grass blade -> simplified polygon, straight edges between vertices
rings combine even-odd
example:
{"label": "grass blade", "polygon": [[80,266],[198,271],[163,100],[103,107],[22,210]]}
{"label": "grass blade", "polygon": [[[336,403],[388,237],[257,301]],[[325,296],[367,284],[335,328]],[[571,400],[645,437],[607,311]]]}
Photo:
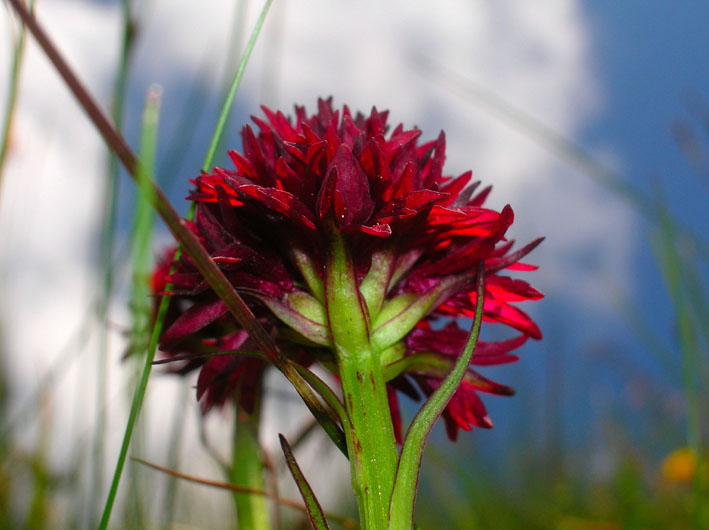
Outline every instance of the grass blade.
{"label": "grass blade", "polygon": [[[674,307],[678,335],[681,354],[685,396],[687,409],[687,443],[698,459],[702,457],[701,421],[702,413],[699,400],[699,352],[697,337],[693,324],[692,310],[687,291],[687,286],[684,280],[684,266],[676,245],[677,233],[671,218],[663,205],[658,200],[657,209],[661,232],[660,244],[652,246],[660,267]],[[694,529],[705,528],[704,479],[698,471],[693,480],[693,501]]]}
{"label": "grass blade", "polygon": [[279,434],[280,443],[288,466],[301,494],[306,506],[311,526],[315,530],[330,530],[327,521],[321,507],[310,486],[295,459],[293,452],[284,436]]}
{"label": "grass blade", "polygon": [[[22,23],[13,53],[12,64],[9,80],[9,88],[2,130],[2,135],[0,138],[0,191],[2,186],[3,170],[11,138],[13,120],[17,104],[18,93],[22,61],[24,56],[24,48],[26,33],[26,25]],[[29,5],[30,12],[33,10],[34,0],[30,0]]]}
{"label": "grass blade", "polygon": [[218,119],[212,139],[208,148],[202,169],[206,171],[210,169],[220,141],[237,91],[239,87],[249,59],[272,2],[272,0],[267,0],[264,5],[254,28],[249,39],[240,64],[235,74],[223,105],[222,110]]}
{"label": "grass blade", "polygon": [[[152,86],[149,90],[143,117],[143,126],[141,144],[141,152],[144,162],[138,166],[137,175],[141,205],[151,205],[154,200],[152,196],[154,189],[151,178],[154,169],[155,153],[157,142],[157,132],[159,117],[159,110],[161,91]],[[101,530],[107,528],[126,458],[131,439],[143,401],[151,369],[157,342],[157,335],[153,333],[148,349],[143,370],[132,400],[131,408],[114,474],[99,526]],[[146,245],[147,229],[144,234],[137,236],[136,244]],[[147,214],[148,220],[139,221],[149,229],[152,225],[151,216]],[[168,307],[161,304],[163,319]],[[138,209],[139,214],[145,216],[145,206]],[[148,252],[142,251],[143,257]]]}
{"label": "grass blade", "polygon": [[484,301],[484,264],[481,263],[478,274],[477,296],[475,315],[472,328],[466,343],[452,370],[419,411],[410,426],[403,444],[399,459],[395,481],[389,508],[389,528],[395,530],[412,527],[419,473],[426,441],[436,421],[454,394],[466,373],[480,333]]}
{"label": "grass blade", "polygon": [[[117,157],[109,150],[106,187],[104,193],[102,210],[104,214],[102,219],[99,249],[99,266],[102,273],[99,288],[100,295],[97,312],[98,337],[97,356],[97,374],[96,425],[92,453],[92,471],[88,506],[91,526],[95,526],[97,513],[98,497],[101,493],[104,480],[103,472],[104,466],[105,440],[106,427],[108,420],[106,415],[107,407],[108,312],[114,280],[113,269],[111,265],[114,254],[119,183],[119,167]],[[117,73],[113,90],[113,99],[111,107],[111,113],[114,126],[120,131],[123,123],[123,110],[127,85],[127,75],[129,55],[133,40],[130,0],[122,0],[122,40]]]}

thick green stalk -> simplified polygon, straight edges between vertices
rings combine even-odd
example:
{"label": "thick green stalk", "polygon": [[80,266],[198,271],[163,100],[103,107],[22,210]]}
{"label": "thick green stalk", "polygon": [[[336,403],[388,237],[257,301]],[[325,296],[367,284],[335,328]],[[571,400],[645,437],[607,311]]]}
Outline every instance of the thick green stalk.
{"label": "thick green stalk", "polygon": [[361,351],[357,358],[348,358],[340,363],[340,377],[346,404],[346,410],[352,427],[346,431],[347,446],[350,457],[352,486],[358,501],[361,528],[366,529],[386,529],[389,499],[393,488],[397,457],[396,448],[386,391],[381,365],[373,350],[367,352]]}
{"label": "thick green stalk", "polygon": [[[240,404],[236,404],[232,458],[232,467],[230,471],[230,481],[235,484],[257,490],[265,490],[263,457],[258,438],[260,419],[260,399],[258,399],[253,412],[247,413]],[[270,528],[268,508],[265,496],[234,492],[233,495],[237,512],[238,529],[243,530],[258,530]]]}
{"label": "thick green stalk", "polygon": [[360,296],[355,276],[353,264],[344,240],[334,227],[331,232],[329,261],[326,266],[325,294],[327,305],[328,318],[338,362],[346,410],[350,425],[345,430],[348,452],[350,456],[352,486],[358,501],[362,529],[386,529],[388,514],[388,504],[393,486],[396,469],[397,453],[382,367],[378,352],[374,350],[369,340],[369,320],[365,303]]}

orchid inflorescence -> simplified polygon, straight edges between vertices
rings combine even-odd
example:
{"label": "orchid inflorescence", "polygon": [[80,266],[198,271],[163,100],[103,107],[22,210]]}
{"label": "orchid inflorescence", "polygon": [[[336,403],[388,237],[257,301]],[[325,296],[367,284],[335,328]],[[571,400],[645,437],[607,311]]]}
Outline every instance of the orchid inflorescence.
{"label": "orchid inflorescence", "polygon": [[[303,370],[316,363],[330,371],[344,401],[339,420],[344,430],[363,527],[380,528],[391,516],[389,503],[397,472],[397,444],[404,443],[398,397],[402,393],[416,399],[432,396],[452,370],[470,335],[460,326],[480,309],[483,321],[503,324],[515,332],[510,339],[492,342],[478,340],[456,390],[440,407],[449,437],[454,441],[460,429],[493,427],[478,392],[509,396],[514,390],[485,378],[472,368],[516,361],[514,351],[529,338],[541,339],[539,327],[514,303],[543,297],[525,281],[507,276],[505,271],[530,271],[537,268],[520,261],[542,241],[538,239],[515,251],[513,241],[504,238],[514,218],[510,205],[498,211],[482,207],[491,189],[472,181],[471,171],[456,177],[444,175],[445,133],[433,141],[420,143],[421,130],[387,126],[388,111],[353,115],[347,106],[335,111],[330,99],[318,101],[318,112],[310,116],[303,107],[296,106],[294,119],[263,107],[265,119],[254,117],[258,132],[247,124],[242,130],[243,153],[229,151],[234,169],[215,168],[196,177],[189,199],[196,204],[196,218],[188,225],[286,357]],[[238,396],[241,408],[252,411],[267,363],[255,343],[235,319],[186,254],[173,265],[171,250],[155,271],[154,290],[172,298],[160,344],[163,355],[182,362],[179,373],[200,369],[196,392],[205,412]]]}

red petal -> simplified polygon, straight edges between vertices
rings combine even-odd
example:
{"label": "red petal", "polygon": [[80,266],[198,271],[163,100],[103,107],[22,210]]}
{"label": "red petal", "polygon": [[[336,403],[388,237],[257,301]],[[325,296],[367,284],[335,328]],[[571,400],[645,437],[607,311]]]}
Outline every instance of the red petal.
{"label": "red petal", "polygon": [[371,215],[374,205],[370,195],[369,181],[359,162],[352,154],[350,148],[342,144],[328,168],[328,173],[323,188],[327,201],[322,203],[329,208],[333,208],[336,221],[340,227],[365,224]]}
{"label": "red petal", "polygon": [[376,225],[368,226],[362,225],[361,228],[362,232],[379,237],[386,238],[392,235],[392,231],[391,227],[387,224],[374,224]]}
{"label": "red petal", "polygon": [[525,281],[504,276],[498,276],[494,275],[487,278],[485,282],[485,288],[487,293],[495,299],[511,302],[542,299],[544,295]]}
{"label": "red petal", "polygon": [[315,220],[307,207],[303,204],[291,193],[273,188],[269,188],[253,185],[245,185],[239,187],[239,192],[248,197],[256,200],[272,210],[310,230],[316,230]]}
{"label": "red petal", "polygon": [[228,311],[226,305],[220,299],[209,302],[203,302],[195,304],[180,315],[177,319],[163,334],[161,338],[161,345],[179,340],[203,328],[216,320]]}

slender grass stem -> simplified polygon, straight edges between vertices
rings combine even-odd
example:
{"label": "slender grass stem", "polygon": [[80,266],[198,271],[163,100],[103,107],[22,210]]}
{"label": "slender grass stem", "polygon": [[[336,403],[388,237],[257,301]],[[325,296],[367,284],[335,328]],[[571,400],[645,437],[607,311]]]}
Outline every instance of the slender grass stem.
{"label": "slender grass stem", "polygon": [[[18,100],[20,77],[22,64],[24,56],[24,48],[26,37],[26,28],[24,22],[21,27],[14,47],[11,70],[9,78],[9,87],[0,141],[0,192],[2,188],[3,174],[7,155],[11,140],[13,122]],[[34,0],[30,0],[28,7],[32,13],[34,5]]]}
{"label": "slender grass stem", "polygon": [[[661,231],[661,239],[655,250],[658,263],[662,264],[662,270],[674,308],[682,362],[682,367],[687,413],[687,443],[700,463],[703,458],[701,434],[701,411],[699,399],[698,377],[699,373],[698,350],[697,338],[692,323],[691,306],[688,301],[687,287],[683,279],[683,271],[682,260],[676,247],[677,236],[673,222],[662,204],[658,202],[658,214]],[[697,470],[693,482],[693,492],[694,528],[698,530],[705,527],[704,476]]]}
{"label": "slender grass stem", "polygon": [[267,0],[264,5],[247,44],[244,54],[235,74],[223,105],[222,110],[218,119],[213,136],[207,151],[202,167],[202,169],[206,171],[210,169],[225,127],[234,99],[239,87],[248,62],[272,2],[272,0]]}
{"label": "slender grass stem", "polygon": [[[112,262],[115,244],[119,181],[118,158],[109,150],[109,154],[106,185],[104,193],[102,210],[104,214],[102,222],[99,250],[99,266],[102,273],[99,290],[101,294],[97,312],[98,338],[96,374],[96,424],[94,441],[92,449],[91,467],[92,471],[89,495],[89,508],[92,528],[96,524],[98,499],[103,490],[105,441],[107,418],[106,398],[108,390],[107,364],[108,350],[108,312],[114,280]],[[122,129],[129,57],[133,41],[133,22],[131,18],[131,0],[122,0],[122,29],[121,46],[117,73],[113,90],[111,113],[114,125],[118,131]]]}
{"label": "slender grass stem", "polygon": [[[149,245],[149,239],[148,235],[152,228],[152,222],[143,205],[152,203],[154,190],[151,179],[154,170],[155,152],[157,144],[157,131],[159,116],[159,109],[161,92],[152,86],[149,91],[143,118],[143,129],[141,143],[141,152],[144,162],[138,166],[138,188],[140,193],[138,215],[135,225],[141,225],[141,229],[136,231],[136,261],[139,267],[146,268],[146,253],[145,247]],[[147,355],[137,388],[134,394],[119,456],[109,492],[99,526],[102,530],[107,527],[127,454],[128,448],[142,404],[149,377],[157,340],[157,336],[154,332],[147,347]],[[144,328],[139,332],[143,337],[147,328],[147,321],[143,318],[143,322],[136,324]],[[136,287],[136,292],[143,292],[144,298],[149,299],[145,295],[145,288]],[[164,314],[168,308],[160,306]]]}

